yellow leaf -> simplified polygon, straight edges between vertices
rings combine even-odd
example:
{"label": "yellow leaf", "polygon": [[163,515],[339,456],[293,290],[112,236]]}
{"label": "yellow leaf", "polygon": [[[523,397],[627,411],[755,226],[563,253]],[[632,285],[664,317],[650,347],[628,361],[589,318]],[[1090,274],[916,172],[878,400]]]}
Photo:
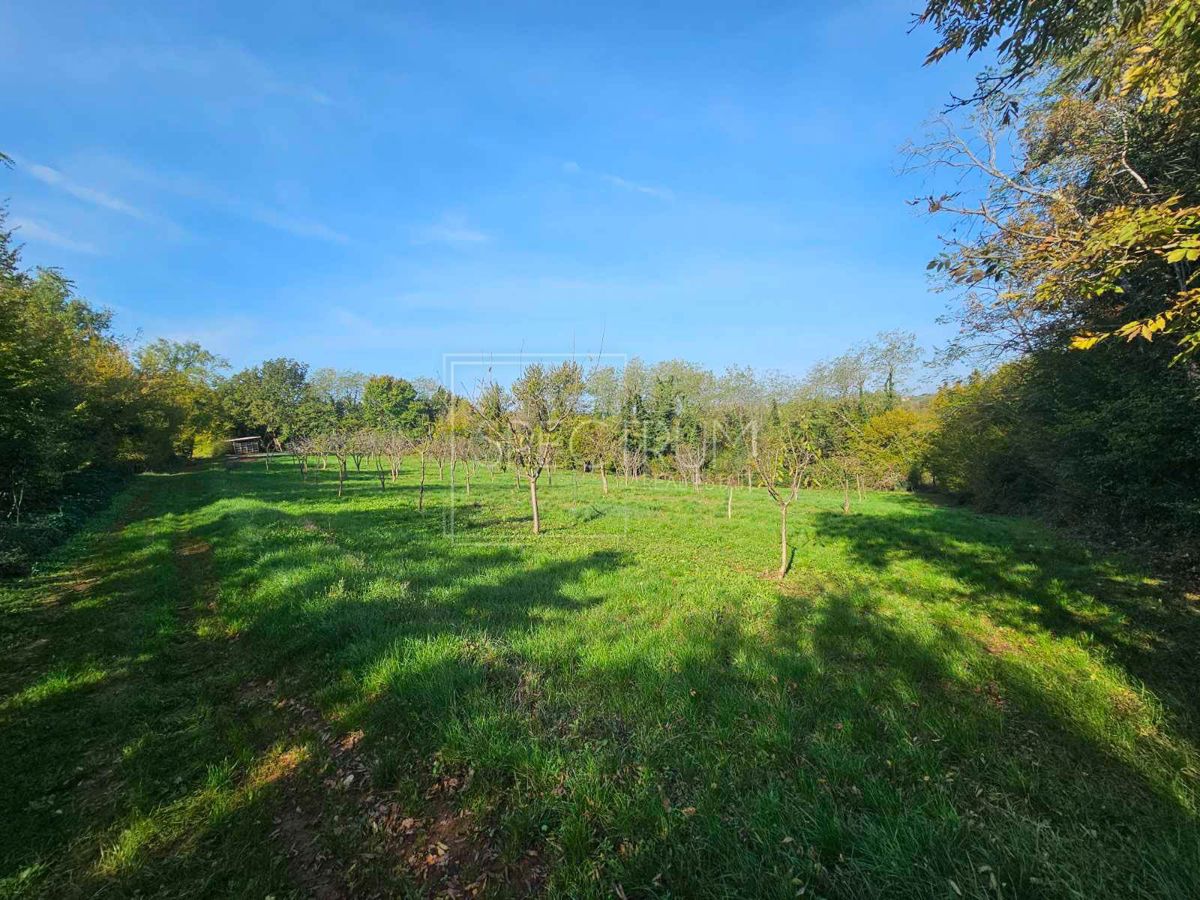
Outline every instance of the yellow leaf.
{"label": "yellow leaf", "polygon": [[1081,334],[1072,337],[1071,344],[1072,349],[1081,350],[1086,350],[1091,348],[1101,341],[1104,336],[1092,334]]}

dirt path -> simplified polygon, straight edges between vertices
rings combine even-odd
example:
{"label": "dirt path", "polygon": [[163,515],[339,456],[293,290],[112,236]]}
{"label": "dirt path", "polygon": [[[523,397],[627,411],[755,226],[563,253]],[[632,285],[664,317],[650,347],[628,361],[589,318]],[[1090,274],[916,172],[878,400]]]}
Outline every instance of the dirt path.
{"label": "dirt path", "polygon": [[[465,810],[461,799],[472,773],[432,775],[433,761],[415,776],[426,787],[420,799],[405,804],[372,777],[376,764],[365,736],[327,719],[299,685],[253,676],[260,669],[247,644],[223,634],[220,541],[213,522],[196,515],[209,497],[203,477],[172,484],[142,483],[106,529],[93,535],[68,566],[33,584],[9,611],[16,619],[0,682],[23,716],[12,720],[4,747],[29,761],[13,770],[9,803],[0,802],[14,828],[39,832],[15,857],[40,872],[30,896],[88,896],[108,892],[138,894],[164,874],[184,885],[223,869],[231,880],[241,859],[253,860],[265,883],[287,883],[294,895],[329,900],[411,894],[451,897],[539,894],[546,868],[535,850],[506,863],[485,822]],[[210,826],[209,803],[245,803],[242,843],[231,849]],[[48,677],[78,677],[93,679],[66,686],[53,706],[19,698]],[[226,770],[234,774],[211,801],[201,773]],[[32,752],[50,729],[56,734],[52,754]],[[125,843],[131,848],[126,858],[112,851]],[[150,807],[139,798],[159,797]],[[139,761],[126,762],[134,747]],[[237,880],[225,882],[237,894]]]}
{"label": "dirt path", "polygon": [[[276,789],[270,839],[286,861],[289,877],[302,895],[323,900],[391,896],[400,886],[416,886],[426,895],[444,897],[480,897],[500,886],[523,897],[539,894],[547,873],[536,852],[529,852],[515,865],[504,864],[485,827],[457,802],[471,775],[445,775],[430,782],[421,809],[406,809],[372,781],[372,760],[362,751],[363,732],[339,730],[298,692],[274,681],[252,681],[239,688],[237,704],[249,711],[269,712],[282,732],[279,742],[293,748],[317,747],[311,755],[292,748],[275,756],[254,777]],[[199,616],[218,614],[219,586],[210,542],[184,530],[174,540],[173,557],[182,590],[177,609],[193,637]],[[231,646],[205,640],[211,656],[204,664],[218,666],[233,662],[220,656],[232,652]]]}

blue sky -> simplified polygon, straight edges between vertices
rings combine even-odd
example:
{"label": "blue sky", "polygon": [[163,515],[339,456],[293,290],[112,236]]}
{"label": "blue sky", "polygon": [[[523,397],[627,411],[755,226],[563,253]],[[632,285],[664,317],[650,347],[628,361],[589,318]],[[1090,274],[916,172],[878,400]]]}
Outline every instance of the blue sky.
{"label": "blue sky", "polygon": [[899,149],[954,92],[967,92],[978,60],[921,67],[933,35],[909,30],[913,0],[844,3],[362,4],[336,3],[75,4],[0,1],[0,80],[5,86],[5,125],[0,148],[18,161],[0,180],[30,264],[61,266],[90,300],[113,309],[122,334],[198,340],[240,366],[281,354],[328,366],[417,376],[439,374],[443,353],[607,350],[656,360],[680,356],[718,369],[734,363],[795,373],[882,329],[909,328],[931,345],[947,332],[935,323],[946,299],[928,291],[924,265],[937,250],[936,225],[904,205],[923,185],[897,173]]}

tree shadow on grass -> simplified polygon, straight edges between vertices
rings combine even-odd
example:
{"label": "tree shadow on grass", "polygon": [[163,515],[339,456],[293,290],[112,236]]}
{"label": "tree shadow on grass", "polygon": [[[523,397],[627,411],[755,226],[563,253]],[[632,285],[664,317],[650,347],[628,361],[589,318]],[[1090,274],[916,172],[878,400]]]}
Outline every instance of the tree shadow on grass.
{"label": "tree shadow on grass", "polygon": [[[236,622],[239,651],[260,678],[290,673],[304,689],[325,693],[327,702],[348,701],[368,679],[377,698],[391,694],[428,695],[420,704],[429,709],[448,709],[455,685],[477,684],[483,673],[473,661],[441,641],[447,637],[459,642],[481,635],[502,644],[510,634],[524,634],[547,616],[579,612],[602,598],[563,590],[587,576],[614,571],[627,563],[621,552],[584,549],[561,558],[532,562],[520,544],[448,549],[448,542],[437,526],[411,509],[343,510],[299,517],[268,508],[239,514],[239,526],[259,532],[271,551],[256,558],[253,546],[223,559],[226,614]],[[439,643],[445,670],[459,670],[454,678],[424,670],[411,691],[386,684],[389,678],[398,678],[400,656]],[[219,521],[198,532],[216,542],[224,525]],[[354,717],[362,721],[367,715],[361,703]],[[442,692],[430,690],[445,681],[451,686]],[[403,534],[403,539],[385,540],[389,534]]]}
{"label": "tree shadow on grass", "polygon": [[[1076,584],[1092,561],[1065,575],[1039,574],[1027,566],[1062,566],[1058,549],[1014,548],[1007,527],[882,517],[818,518],[820,534],[841,540],[875,579],[755,607],[742,580],[713,585],[684,609],[652,601],[590,617],[628,559],[616,552],[531,542],[449,549],[438,517],[416,513],[410,496],[369,509],[329,502],[301,511],[295,485],[241,484],[236,493],[256,502],[222,505],[234,493],[218,475],[184,477],[197,491],[165,496],[105,550],[111,571],[68,605],[75,623],[40,666],[124,665],[119,698],[98,685],[69,683],[4,724],[13,780],[2,874],[39,861],[49,868],[43,894],[144,893],[198,885],[197,893],[315,892],[267,838],[281,812],[326,775],[317,753],[263,782],[278,753],[311,740],[285,718],[242,702],[248,687],[304,698],[325,710],[332,732],[359,731],[378,780],[417,813],[431,777],[477,766],[478,799],[511,804],[518,855],[546,829],[560,845],[563,871],[603,872],[626,889],[701,895],[722,884],[745,896],[791,896],[798,880],[834,897],[931,892],[951,878],[969,895],[989,896],[992,871],[1010,894],[1186,896],[1200,867],[1194,821],[1163,778],[1171,750],[1147,762],[1121,757],[1056,699],[1055,686],[1031,679],[1017,649],[990,648],[916,597],[911,620],[872,594],[876,585],[913,588],[890,567],[925,561],[964,585],[961,601],[1004,625],[1078,637]],[[142,553],[168,515],[187,516],[178,530],[211,547],[212,598],[186,592],[160,550]],[[1061,598],[1067,614],[1056,632],[1012,597]],[[91,628],[113,629],[102,653],[87,647]],[[125,848],[108,867],[94,865],[98,847]],[[365,846],[353,831],[339,853],[350,859]],[[542,633],[542,657],[525,651],[534,632]],[[857,519],[878,519],[876,532],[851,528]]]}
{"label": "tree shadow on grass", "polygon": [[[262,790],[212,826],[176,839],[155,833],[157,817],[205,803],[215,771],[252,767],[267,749],[290,737],[279,720],[247,721],[238,708],[244,685],[281,677],[289,690],[309,691],[339,705],[337,728],[361,727],[369,733],[364,745],[397,726],[406,737],[403,758],[421,763],[418,777],[428,776],[433,759],[419,755],[435,746],[440,722],[454,710],[456,699],[492,678],[488,654],[475,654],[462,638],[480,633],[500,647],[509,633],[528,630],[544,613],[567,614],[597,600],[565,589],[582,576],[622,566],[621,555],[604,551],[544,563],[528,561],[518,546],[448,554],[438,525],[411,509],[345,510],[298,516],[266,504],[230,511],[219,504],[227,485],[208,480],[205,492],[156,492],[154,508],[95,546],[96,574],[48,613],[39,603],[6,609],[6,631],[14,635],[46,630],[52,644],[3,674],[9,695],[20,696],[52,672],[97,672],[94,680],[65,677],[55,690],[26,696],[4,724],[2,743],[15,761],[4,810],[10,837],[0,843],[0,878],[25,870],[48,877],[52,892],[86,893],[99,886],[125,891],[193,865],[186,860],[216,841],[226,854],[256,854],[228,841],[229,823],[242,820],[263,826],[250,843],[269,844]],[[175,525],[192,541],[212,549],[212,585],[182,584],[171,560]],[[129,866],[91,866],[87,890],[78,879],[100,844],[134,842]],[[409,651],[425,651],[428,659],[418,665],[396,665]],[[51,759],[36,747],[53,732]],[[358,685],[373,678],[375,688],[365,696]],[[85,636],[94,630],[106,638],[90,643]],[[380,533],[404,539],[379,541]],[[149,829],[132,837],[129,827]],[[84,867],[68,876],[66,865]]]}
{"label": "tree shadow on grass", "polygon": [[1061,542],[1033,523],[999,520],[932,505],[901,516],[823,512],[813,516],[817,534],[843,542],[854,559],[883,579],[883,584],[903,587],[906,578],[896,570],[914,560],[959,583],[958,600],[966,607],[986,614],[992,622],[1026,633],[1038,631],[1100,645],[1167,704],[1180,718],[1179,726],[1195,739],[1200,737],[1200,671],[1194,663],[1200,655],[1200,607],[1169,586],[1146,578],[1113,560],[1098,560],[1081,548]]}
{"label": "tree shadow on grass", "polygon": [[1137,735],[1132,753],[1122,748],[1120,739],[1093,727],[1092,710],[1075,712],[1013,655],[996,656],[971,635],[934,616],[922,621],[880,604],[867,587],[831,591],[812,602],[780,597],[770,640],[752,641],[748,650],[795,685],[789,696],[803,699],[794,710],[790,733],[803,736],[796,750],[796,766],[821,772],[821,788],[839,825],[828,830],[826,852],[857,856],[882,879],[922,870],[933,885],[951,877],[969,895],[992,891],[989,880],[963,859],[985,860],[1013,896],[1070,893],[1095,896],[1122,887],[1151,896],[1185,896],[1200,867],[1200,833],[1196,828],[1196,748],[1155,734]]}
{"label": "tree shadow on grass", "polygon": [[994,894],[989,873],[994,872],[1006,896],[1096,896],[1125,888],[1137,896],[1186,896],[1200,865],[1194,806],[1183,802],[1171,766],[1196,757],[1156,748],[1150,735],[1132,760],[1057,704],[1044,684],[1028,681],[1021,666],[994,659],[975,637],[933,617],[908,619],[881,607],[867,588],[831,589],[811,597],[779,596],[765,621],[734,591],[663,624],[661,640],[608,619],[596,622],[590,637],[619,651],[587,654],[570,672],[575,708],[557,717],[573,726],[554,738],[559,753],[579,744],[593,749],[590,764],[611,778],[638,771],[615,798],[586,779],[567,784],[564,802],[546,801],[545,819],[574,835],[563,864],[586,867],[613,834],[604,825],[623,810],[619,835],[637,834],[633,848],[611,863],[610,877],[627,887],[662,882],[681,896],[701,895],[714,884],[734,880],[743,896],[777,896],[793,878],[827,896],[917,895],[953,881],[969,896]]}
{"label": "tree shadow on grass", "polygon": [[[838,538],[877,579],[809,598],[780,597],[772,621],[751,627],[736,596],[679,624],[669,661],[636,641],[619,657],[557,673],[571,688],[568,709],[527,707],[538,667],[512,651],[511,639],[537,627],[548,613],[572,615],[603,599],[580,593],[578,581],[625,565],[621,556],[587,552],[534,565],[514,546],[443,554],[439,536],[413,512],[347,509],[314,514],[315,534],[303,519],[273,512],[252,527],[273,528],[271,557],[230,559],[248,589],[280,579],[290,597],[257,596],[242,638],[251,670],[290,672],[336,713],[340,727],[362,727],[386,778],[424,770],[446,739],[445,729],[474,729],[471,761],[512,780],[521,763],[515,748],[540,728],[557,753],[586,752],[614,777],[630,768],[650,773],[613,802],[628,807],[645,849],[616,863],[627,884],[651,884],[668,857],[673,890],[696,893],[736,871],[751,893],[775,893],[780,872],[796,864],[783,838],[801,835],[822,868],[808,873],[830,893],[867,894],[885,884],[941,883],[946,877],[975,894],[992,890],[979,860],[1019,893],[1097,893],[1124,888],[1146,895],[1184,895],[1196,872],[1194,814],[1168,769],[1191,758],[1176,742],[1156,750],[1154,734],[1133,738],[1131,755],[1069,708],[1069,696],[1031,675],[1017,648],[989,646],[932,607],[908,622],[870,596],[873,583],[911,594],[914,583],[891,568],[921,562],[961,585],[961,603],[1014,630],[1041,630],[1061,639],[1096,632],[1119,643],[1121,632],[1087,591],[1120,576],[1083,557],[1065,560],[1055,544],[1029,547],[1031,536],[987,520],[817,516],[817,533]],[[579,865],[609,838],[603,828],[562,801],[522,799],[572,834]],[[701,808],[710,792],[723,798],[724,809],[674,824],[671,810]],[[612,620],[589,638],[617,643],[626,624]],[[698,748],[713,745],[738,758],[721,770]],[[751,852],[732,859],[726,846],[728,830],[742,834]],[[393,527],[406,533],[403,542],[380,541]]]}
{"label": "tree shadow on grass", "polygon": [[68,852],[87,830],[97,837],[114,823],[165,796],[172,788],[162,772],[148,773],[139,765],[147,750],[158,745],[167,721],[183,745],[173,787],[187,791],[204,772],[190,765],[213,749],[194,704],[202,690],[191,681],[203,681],[204,670],[180,621],[186,594],[181,591],[174,562],[172,517],[189,511],[192,497],[162,489],[163,481],[138,480],[135,490],[155,500],[92,541],[66,579],[61,574],[33,580],[5,599],[4,624],[6,638],[27,642],[31,652],[4,660],[5,707],[0,715],[0,742],[7,765],[0,791],[3,818],[12,830],[0,844],[3,875],[11,876],[36,859]]}

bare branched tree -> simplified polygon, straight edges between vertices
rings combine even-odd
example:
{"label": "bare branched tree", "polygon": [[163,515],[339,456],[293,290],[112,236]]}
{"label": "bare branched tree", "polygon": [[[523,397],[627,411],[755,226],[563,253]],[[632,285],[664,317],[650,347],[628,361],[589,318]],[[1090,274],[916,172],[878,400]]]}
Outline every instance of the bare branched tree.
{"label": "bare branched tree", "polygon": [[529,486],[534,534],[540,534],[541,524],[538,497],[538,480],[554,459],[560,433],[578,413],[584,389],[583,372],[577,363],[569,361],[549,369],[537,364],[528,366],[509,392],[493,381],[484,385],[478,404],[482,423],[492,441],[502,442],[510,448],[511,456]]}
{"label": "bare branched tree", "polygon": [[707,459],[707,454],[705,442],[701,440],[693,444],[682,442],[675,444],[674,462],[682,480],[691,482],[695,491],[699,493],[703,467]]}
{"label": "bare branched tree", "polygon": [[348,434],[348,453],[357,471],[361,471],[362,463],[372,453],[374,442],[374,433],[368,429],[359,429]]}
{"label": "bare branched tree", "polygon": [[378,432],[378,444],[380,456],[387,461],[390,479],[393,484],[397,481],[404,458],[413,450],[413,442],[405,433],[396,429],[389,429]]}
{"label": "bare branched tree", "polygon": [[310,457],[315,453],[314,441],[306,436],[295,436],[288,442],[287,447],[298,467],[303,480],[307,480]]}
{"label": "bare branched tree", "polygon": [[389,434],[383,429],[361,429],[353,434],[354,451],[360,453],[364,459],[373,470],[380,484],[381,490],[386,489],[389,467],[385,465],[386,457],[386,442]]}
{"label": "bare branched tree", "polygon": [[645,465],[646,457],[645,453],[640,447],[630,446],[626,444],[620,448],[620,461],[625,484],[627,487],[631,477],[639,477]]}
{"label": "bare branched tree", "polygon": [[429,436],[429,442],[428,453],[437,466],[439,483],[444,480],[445,468],[448,462],[452,461],[454,448],[454,437],[447,425],[446,419],[441,419],[435,425]]}
{"label": "bare branched tree", "polygon": [[842,452],[827,457],[829,468],[843,494],[842,513],[847,515],[851,513],[850,485],[853,480],[857,486],[858,500],[862,500],[862,463],[858,456],[848,449]]}
{"label": "bare branched tree", "polygon": [[352,441],[352,436],[345,432],[339,431],[334,431],[324,435],[323,442],[326,452],[334,456],[338,467],[338,498],[342,497]]}
{"label": "bare branched tree", "polygon": [[788,508],[795,500],[807,474],[818,457],[818,451],[812,433],[811,424],[806,414],[797,410],[781,410],[778,422],[769,425],[752,436],[750,455],[754,468],[767,491],[780,508],[780,560],[779,577],[786,575],[789,565],[787,538],[787,522]]}
{"label": "bare branched tree", "polygon": [[320,467],[322,471],[326,471],[328,464],[328,460],[330,452],[326,434],[317,434],[310,438],[313,453],[320,458]]}
{"label": "bare branched tree", "polygon": [[418,456],[419,469],[418,511],[424,511],[424,498],[428,461],[436,443],[432,427],[418,437],[413,439],[411,445],[413,452]]}

